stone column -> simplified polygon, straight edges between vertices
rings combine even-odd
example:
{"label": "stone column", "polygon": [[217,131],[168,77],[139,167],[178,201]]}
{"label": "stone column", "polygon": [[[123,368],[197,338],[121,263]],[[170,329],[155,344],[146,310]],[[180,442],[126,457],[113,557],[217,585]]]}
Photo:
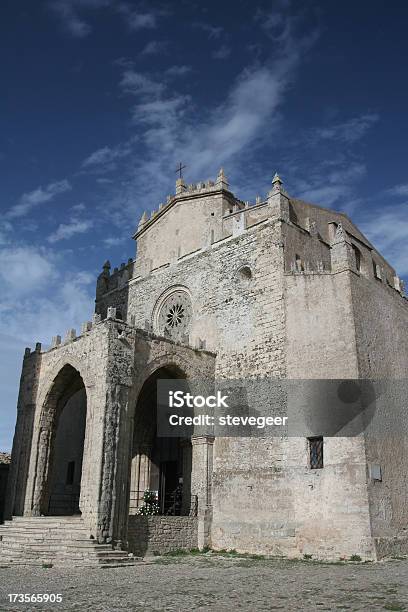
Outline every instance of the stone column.
{"label": "stone column", "polygon": [[101,482],[98,516],[97,538],[99,542],[111,543],[115,548],[127,548],[127,529],[129,509],[129,495],[131,458],[133,438],[133,418],[135,399],[132,394],[135,339],[133,333],[125,330],[122,325],[109,319],[109,345],[108,354],[102,459]]}
{"label": "stone column", "polygon": [[191,438],[192,448],[191,492],[192,496],[197,495],[198,499],[198,547],[201,549],[210,545],[211,533],[212,507],[212,501],[211,482],[213,467],[213,452],[214,436],[205,435],[203,436],[195,436]]}
{"label": "stone column", "polygon": [[29,514],[32,516],[39,516],[46,513],[47,495],[47,485],[49,478],[49,473],[51,466],[51,449],[53,437],[53,433],[51,428],[45,428],[40,431],[38,440],[37,455],[37,461],[34,479],[33,493],[31,507],[26,506],[25,514]]}
{"label": "stone column", "polygon": [[108,387],[105,411],[105,419],[101,487],[101,492],[99,504],[97,538],[99,543],[110,543],[116,548],[126,547],[126,537],[129,501],[129,485],[128,481],[131,446],[129,438],[130,420],[129,391],[128,387],[118,384],[112,384]]}

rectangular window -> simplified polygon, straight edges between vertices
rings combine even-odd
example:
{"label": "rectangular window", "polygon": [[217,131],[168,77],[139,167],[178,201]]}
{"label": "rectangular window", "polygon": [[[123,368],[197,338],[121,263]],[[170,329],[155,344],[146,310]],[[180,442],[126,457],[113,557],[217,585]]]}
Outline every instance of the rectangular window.
{"label": "rectangular window", "polygon": [[75,461],[70,461],[68,464],[67,469],[66,485],[72,485],[74,481],[75,467]]}
{"label": "rectangular window", "polygon": [[321,469],[324,467],[323,458],[323,437],[314,437],[308,438],[309,450],[309,465],[311,469]]}

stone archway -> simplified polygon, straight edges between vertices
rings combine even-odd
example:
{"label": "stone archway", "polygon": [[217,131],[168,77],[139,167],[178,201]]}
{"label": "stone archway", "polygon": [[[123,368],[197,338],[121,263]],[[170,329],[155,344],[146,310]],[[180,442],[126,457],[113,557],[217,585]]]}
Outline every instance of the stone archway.
{"label": "stone archway", "polygon": [[84,382],[78,370],[69,364],[65,364],[55,378],[46,396],[41,412],[38,445],[38,456],[36,468],[32,511],[32,515],[71,515],[80,513],[80,493],[86,424],[87,398]]}
{"label": "stone archway", "polygon": [[162,379],[186,379],[186,374],[180,367],[173,364],[167,364],[156,369],[146,378],[140,389],[135,406],[131,469],[129,514],[136,514],[143,503],[143,495],[146,490],[156,491],[160,514],[166,515],[188,515],[192,511],[191,484],[192,454],[191,440],[174,437],[160,437],[156,436],[157,418],[156,412],[157,404],[157,380]]}

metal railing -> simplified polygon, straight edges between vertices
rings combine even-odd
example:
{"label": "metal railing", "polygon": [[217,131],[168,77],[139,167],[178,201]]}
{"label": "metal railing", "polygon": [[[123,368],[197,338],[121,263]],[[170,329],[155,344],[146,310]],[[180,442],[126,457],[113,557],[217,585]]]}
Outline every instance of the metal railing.
{"label": "metal railing", "polygon": [[[157,491],[156,502],[159,507],[159,515],[166,516],[197,516],[198,512],[198,496],[194,495],[190,496],[189,503],[186,503],[181,490],[179,488],[161,498]],[[130,496],[130,504],[129,508],[131,513],[137,512],[138,509],[144,505],[144,496],[145,490],[132,490]]]}

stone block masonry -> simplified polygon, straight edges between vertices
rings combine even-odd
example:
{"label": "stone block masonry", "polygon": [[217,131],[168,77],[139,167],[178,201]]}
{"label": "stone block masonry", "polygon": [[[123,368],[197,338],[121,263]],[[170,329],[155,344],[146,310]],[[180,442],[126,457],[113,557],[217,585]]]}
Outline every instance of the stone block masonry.
{"label": "stone block masonry", "polygon": [[170,516],[141,516],[135,515],[129,517],[128,532],[128,550],[138,556],[145,556],[157,554],[164,554],[172,551],[181,550],[189,550],[198,548],[198,517]]}
{"label": "stone block masonry", "polygon": [[[356,554],[371,560],[394,547],[400,550],[407,523],[407,435],[396,443],[374,432],[369,436],[323,439],[324,465],[312,470],[307,437],[223,438],[197,432],[173,445],[158,438],[156,424],[156,381],[165,378],[214,381],[222,380],[406,378],[408,358],[408,306],[402,283],[396,273],[346,215],[289,197],[276,174],[267,197],[250,204],[235,197],[222,170],[216,180],[187,187],[180,178],[174,195],[149,216],[144,214],[136,231],[137,257],[112,270],[107,260],[97,281],[95,315],[83,325],[79,336],[72,328],[64,335],[55,337],[50,351],[25,351],[8,493],[8,515],[50,514],[50,488],[60,412],[70,405],[71,395],[86,390],[86,421],[82,470],[75,458],[66,456],[58,471],[64,488],[80,483],[79,509],[85,525],[97,542],[129,550],[138,555],[208,546],[253,553],[338,559]],[[145,490],[157,491],[161,512],[181,487],[180,516],[133,516]],[[395,392],[379,406],[385,419],[392,413],[397,431],[405,431],[406,415],[404,400]],[[271,392],[255,391],[247,396],[250,409],[271,407]],[[198,518],[189,517],[189,497],[197,499]],[[375,465],[382,478],[370,481],[370,465]]]}

